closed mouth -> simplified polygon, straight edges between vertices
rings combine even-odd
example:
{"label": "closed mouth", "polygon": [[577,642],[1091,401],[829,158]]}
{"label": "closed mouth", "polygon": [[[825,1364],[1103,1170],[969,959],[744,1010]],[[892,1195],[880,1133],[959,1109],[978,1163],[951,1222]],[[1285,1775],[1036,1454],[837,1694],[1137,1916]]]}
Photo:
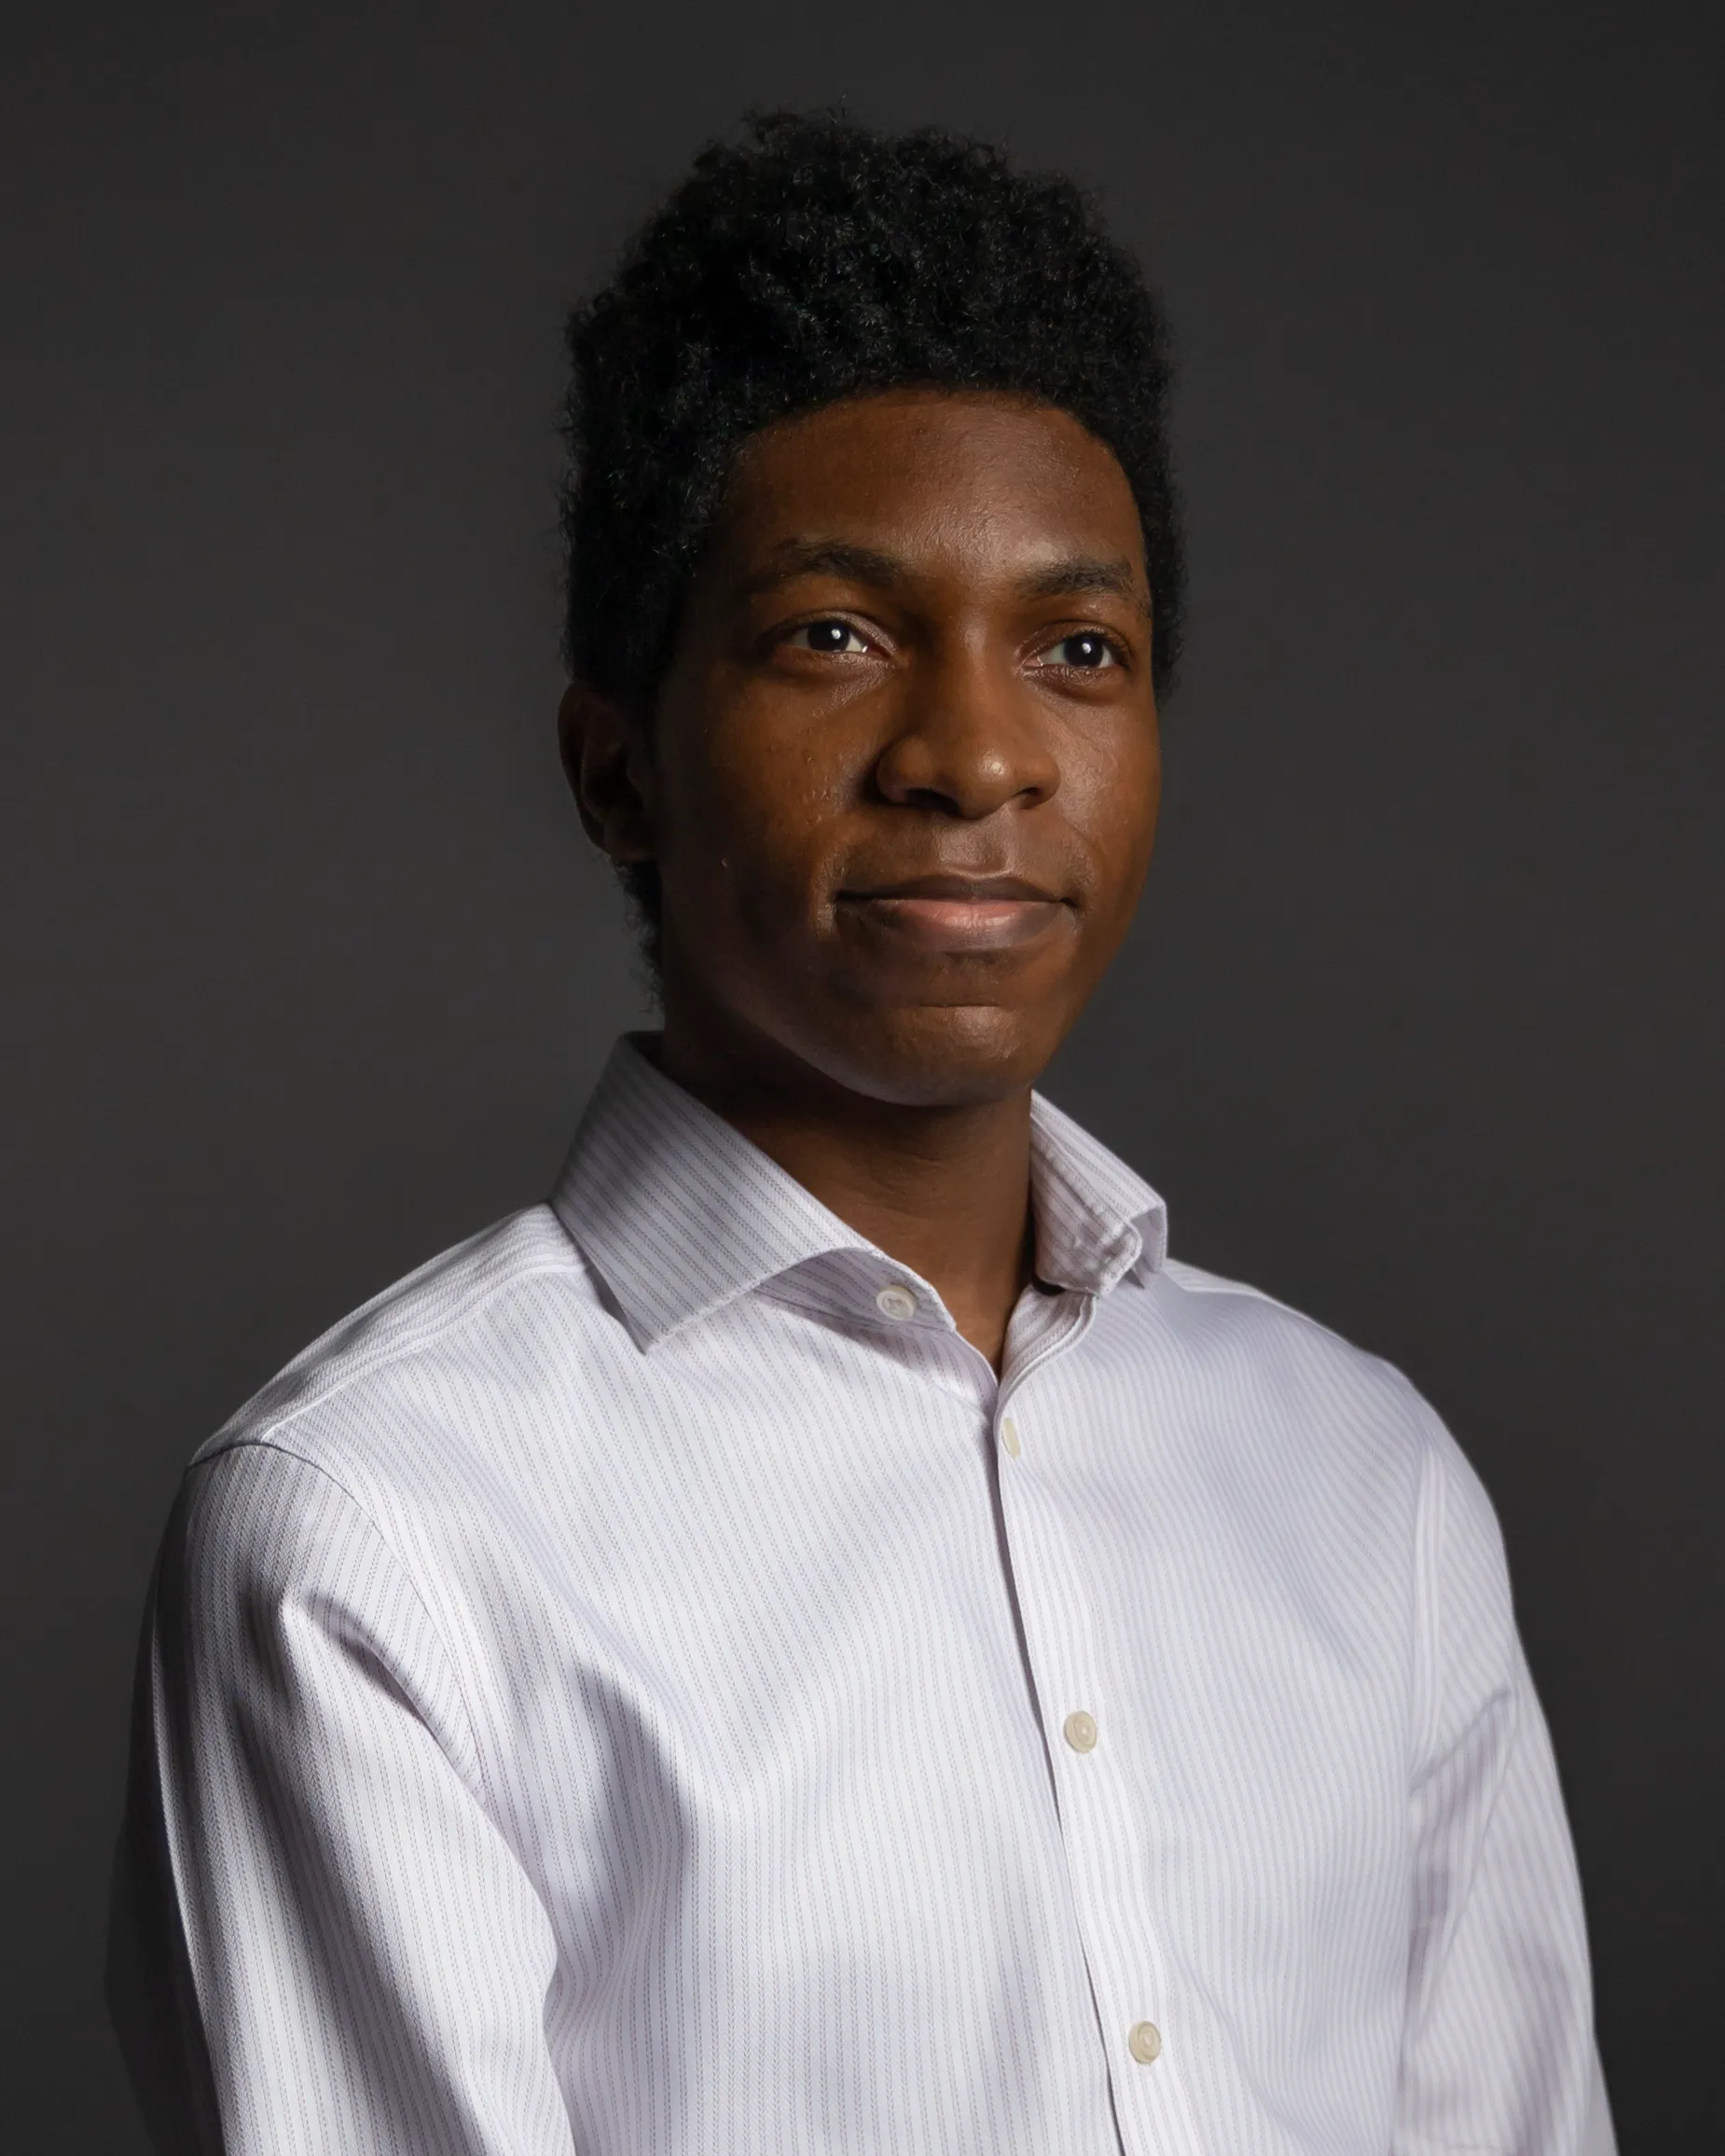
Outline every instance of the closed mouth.
{"label": "closed mouth", "polygon": [[1054,893],[1024,878],[1010,876],[973,877],[943,872],[892,883],[842,891],[839,898],[857,901],[928,900],[973,904],[1000,903],[1061,904]]}
{"label": "closed mouth", "polygon": [[948,955],[1006,951],[1040,941],[1072,912],[1067,903],[1035,883],[1012,876],[971,877],[945,872],[881,885],[842,891],[838,895],[839,915],[855,922],[861,931],[896,947]]}

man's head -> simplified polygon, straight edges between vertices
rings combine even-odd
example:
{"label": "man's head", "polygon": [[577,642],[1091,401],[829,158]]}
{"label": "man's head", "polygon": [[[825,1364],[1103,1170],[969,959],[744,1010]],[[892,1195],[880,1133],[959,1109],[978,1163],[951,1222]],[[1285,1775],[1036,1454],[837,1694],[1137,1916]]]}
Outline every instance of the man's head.
{"label": "man's head", "polygon": [[642,234],[612,285],[573,318],[572,473],[564,510],[570,561],[565,755],[587,826],[618,864],[656,936],[669,1031],[700,1031],[713,1053],[815,1072],[856,1093],[905,1102],[986,1099],[1028,1085],[1050,1057],[1121,939],[1150,856],[1157,797],[1156,700],[1178,653],[1180,560],[1161,420],[1166,374],[1159,316],[1138,273],[1068,181],[1015,173],[996,152],[933,133],[883,137],[825,117],[759,121],[747,147],[710,149]]}

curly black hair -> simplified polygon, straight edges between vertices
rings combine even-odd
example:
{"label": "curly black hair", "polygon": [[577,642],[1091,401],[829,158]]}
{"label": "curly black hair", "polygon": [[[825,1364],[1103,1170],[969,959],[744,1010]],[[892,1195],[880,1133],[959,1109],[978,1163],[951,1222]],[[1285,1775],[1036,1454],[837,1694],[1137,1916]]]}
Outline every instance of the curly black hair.
{"label": "curly black hair", "polygon": [[[1093,201],[1066,176],[1016,171],[998,148],[932,129],[888,134],[821,111],[753,116],[742,144],[712,143],[636,237],[608,286],[573,311],[566,330],[573,375],[563,425],[571,457],[561,504],[567,559],[566,657],[574,675],[644,716],[656,695],[685,595],[738,445],[770,422],[870,391],[914,386],[1010,393],[1069,411],[1113,451],[1133,489],[1141,518],[1152,609],[1152,678],[1160,693],[1171,685],[1180,642],[1182,553],[1164,426],[1169,366],[1162,315],[1136,261],[1107,235]],[[651,927],[657,914],[652,871],[624,878]]]}

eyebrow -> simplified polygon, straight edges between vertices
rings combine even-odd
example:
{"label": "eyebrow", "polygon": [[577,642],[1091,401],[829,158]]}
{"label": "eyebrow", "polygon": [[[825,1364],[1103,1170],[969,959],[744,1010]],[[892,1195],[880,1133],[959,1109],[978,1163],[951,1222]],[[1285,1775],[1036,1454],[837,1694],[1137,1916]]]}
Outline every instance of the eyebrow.
{"label": "eyebrow", "polygon": [[[833,540],[787,540],[776,548],[769,563],[742,585],[743,596],[761,595],[806,574],[827,574],[882,588],[906,582],[911,573],[901,558],[853,543]],[[1126,560],[1075,555],[1048,564],[1028,574],[1018,585],[1019,596],[1032,600],[1102,593],[1119,597],[1148,615],[1149,608],[1131,563]]]}
{"label": "eyebrow", "polygon": [[1029,574],[1020,585],[1020,592],[1027,598],[1056,598],[1093,593],[1114,595],[1148,614],[1148,606],[1130,562],[1124,559],[1110,560],[1089,557],[1074,557],[1054,562]]}
{"label": "eyebrow", "polygon": [[827,574],[883,588],[904,581],[907,574],[904,563],[891,555],[854,544],[831,540],[787,540],[775,548],[769,563],[745,581],[741,588],[744,597],[766,593],[806,574]]}

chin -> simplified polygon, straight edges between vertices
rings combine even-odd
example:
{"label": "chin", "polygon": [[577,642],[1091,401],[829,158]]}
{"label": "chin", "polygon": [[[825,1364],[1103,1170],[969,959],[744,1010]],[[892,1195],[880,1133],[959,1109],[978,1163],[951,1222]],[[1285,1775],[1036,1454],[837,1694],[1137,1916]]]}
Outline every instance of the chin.
{"label": "chin", "polygon": [[798,1041],[797,1053],[848,1090],[885,1102],[909,1107],[975,1106],[1005,1099],[1034,1084],[1058,1046],[1059,1031],[1028,1022],[1024,1013],[992,1004],[921,1005],[858,1013],[859,1022],[819,1043]]}

